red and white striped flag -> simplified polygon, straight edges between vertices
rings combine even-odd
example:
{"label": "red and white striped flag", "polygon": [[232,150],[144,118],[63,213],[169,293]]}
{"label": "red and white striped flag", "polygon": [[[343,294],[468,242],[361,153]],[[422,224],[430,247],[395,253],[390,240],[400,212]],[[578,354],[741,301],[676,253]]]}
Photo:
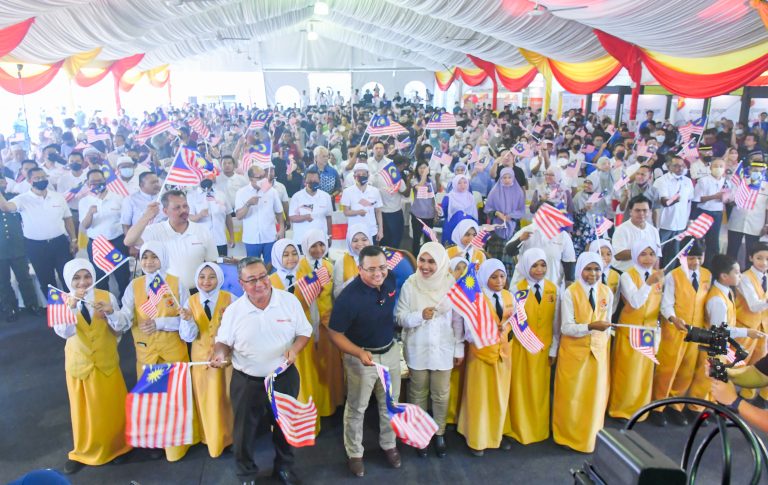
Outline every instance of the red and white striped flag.
{"label": "red and white striped flag", "polygon": [[563,213],[554,207],[546,203],[541,205],[534,215],[533,221],[543,233],[547,239],[553,239],[560,233],[562,228],[573,226],[573,222]]}
{"label": "red and white striped flag", "polygon": [[47,310],[47,320],[49,328],[60,324],[73,325],[77,323],[77,317],[66,304],[66,301],[69,296],[67,293],[51,288],[48,289]]}
{"label": "red and white striped flag", "polygon": [[457,127],[455,116],[451,113],[445,112],[440,113],[436,113],[432,115],[427,124],[425,128],[427,130],[455,130]]}
{"label": "red and white striped flag", "polygon": [[400,262],[403,258],[403,255],[398,251],[393,251],[386,249],[384,249],[386,260],[386,265],[390,271],[394,269]]}
{"label": "red and white striped flag", "polygon": [[142,128],[139,133],[135,138],[138,143],[143,144],[149,139],[158,134],[162,133],[166,131],[170,131],[174,136],[178,133],[171,124],[170,120],[166,120],[157,122],[153,125],[148,125]]}
{"label": "red and white striped flag", "polygon": [[320,294],[325,286],[330,282],[330,276],[325,266],[322,266],[310,274],[298,279],[296,285],[299,289],[307,305],[311,305]]}
{"label": "red and white striped flag", "polygon": [[613,222],[609,218],[599,215],[595,217],[595,231],[598,237],[601,237],[606,234],[609,229],[613,226]]}
{"label": "red and white striped flag", "polygon": [[188,361],[153,365],[145,365],[143,373],[136,385],[126,397],[126,440],[133,448],[161,448],[193,444],[193,405],[190,366]]}
{"label": "red and white striped flag", "polygon": [[705,213],[702,213],[693,221],[689,225],[683,232],[676,236],[677,241],[689,236],[698,239],[704,238],[706,234],[712,226],[714,221],[713,217]]}
{"label": "red and white striped flag", "polygon": [[465,274],[459,277],[455,284],[449,291],[447,296],[453,307],[464,319],[474,344],[478,349],[497,343],[500,339],[498,328],[478,282],[475,270],[475,264],[469,264]]}
{"label": "red and white striped flag", "polygon": [[657,366],[659,363],[656,357],[655,346],[655,331],[651,328],[646,329],[642,328],[629,328],[629,338],[631,347],[653,361]]}
{"label": "red and white striped flag", "polygon": [[317,410],[311,396],[305,405],[292,396],[274,390],[274,379],[288,367],[287,362],[283,362],[277,369],[264,380],[265,386],[274,417],[287,442],[294,447],[314,446],[315,442],[317,415]]}
{"label": "red and white striped flag", "polygon": [[755,187],[756,186],[751,185],[747,179],[742,177],[737,186],[734,200],[737,207],[747,210],[754,210],[759,192],[759,185]]}
{"label": "red and white striped flag", "polygon": [[434,198],[434,193],[429,189],[432,188],[428,185],[421,185],[416,187],[416,199],[425,199]]}
{"label": "red and white striped flag", "polygon": [[617,192],[623,188],[623,187],[629,183],[631,177],[629,176],[624,176],[614,184],[613,189],[616,193]]}
{"label": "red and white striped flag", "polygon": [[204,122],[199,116],[189,120],[189,125],[192,130],[205,140],[210,136],[210,132],[208,128]]}
{"label": "red and white striped flag", "polygon": [[433,229],[428,226],[425,222],[418,218],[417,219],[422,225],[422,232],[433,242],[439,242],[438,238],[436,234]]}
{"label": "red and white striped flag", "polygon": [[471,239],[469,245],[481,250],[484,250],[485,245],[490,237],[491,233],[484,229],[480,228],[476,235]]}
{"label": "red and white striped flag", "polygon": [[587,200],[586,203],[591,204],[595,204],[599,202],[600,200],[604,198],[603,194],[599,192],[595,191],[590,196]]}
{"label": "red and white striped flag", "polygon": [[692,122],[690,122],[684,126],[680,127],[678,131],[681,137],[681,142],[686,143],[690,140],[692,135],[701,135],[703,131],[706,124],[706,117],[701,117]]}
{"label": "red and white striped flag", "polygon": [[97,141],[109,141],[111,138],[109,132],[96,130],[97,129],[90,129],[85,132],[87,139],[87,143],[89,144],[93,143]]}
{"label": "red and white striped flag", "polygon": [[171,291],[168,286],[160,275],[156,275],[148,287],[147,292],[148,299],[140,305],[140,309],[150,318],[156,318],[158,315],[157,305],[162,301],[162,296]]}
{"label": "red and white striped flag", "polygon": [[543,350],[544,345],[528,324],[526,311],[525,310],[525,305],[531,290],[521,290],[514,293],[516,312],[511,316],[509,321],[511,325],[513,334],[520,344],[531,354],[535,354]]}
{"label": "red and white striped flag", "polygon": [[125,257],[105,236],[101,235],[93,240],[92,245],[93,263],[103,271],[106,273],[110,273],[125,260]]}

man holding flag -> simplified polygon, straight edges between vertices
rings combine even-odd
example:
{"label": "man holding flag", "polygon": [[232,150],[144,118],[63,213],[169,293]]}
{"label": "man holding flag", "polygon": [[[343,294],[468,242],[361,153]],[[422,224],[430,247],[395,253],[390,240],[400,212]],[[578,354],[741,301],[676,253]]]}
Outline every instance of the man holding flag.
{"label": "man holding flag", "polygon": [[409,188],[403,180],[396,166],[399,161],[399,156],[393,160],[385,156],[385,147],[383,142],[378,141],[373,144],[374,155],[368,161],[373,186],[379,190],[383,204],[381,209],[383,228],[383,238],[378,241],[379,245],[398,248],[401,244],[405,223],[403,213],[403,196],[408,193]]}

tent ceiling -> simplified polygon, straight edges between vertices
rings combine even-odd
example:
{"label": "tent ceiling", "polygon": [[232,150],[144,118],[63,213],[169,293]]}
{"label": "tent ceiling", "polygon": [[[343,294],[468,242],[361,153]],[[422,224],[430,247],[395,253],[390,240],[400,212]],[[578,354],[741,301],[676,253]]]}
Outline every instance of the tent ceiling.
{"label": "tent ceiling", "polygon": [[[330,46],[346,45],[368,53],[373,58],[387,58],[405,65],[440,71],[447,66],[471,66],[466,53],[508,68],[528,65],[517,48],[521,47],[559,61],[580,62],[597,59],[607,55],[593,31],[593,27],[652,51],[680,57],[701,57],[729,53],[767,42],[768,33],[757,12],[742,0],[544,0],[538,3],[551,10],[531,16],[535,3],[525,0],[329,0],[330,14],[326,16],[313,15],[314,0],[0,0],[0,29],[32,17],[37,18],[22,42],[9,56],[16,60],[48,64],[101,46],[97,60],[112,60],[138,53],[147,53],[138,68],[146,69],[206,53],[250,48],[253,44],[297,35],[311,24],[321,37],[315,44],[331,38]],[[262,68],[279,67],[279,56],[262,55]],[[328,63],[334,63],[333,49],[314,49],[328,52]],[[583,6],[587,8],[559,11],[555,9]],[[245,38],[249,41],[226,40],[230,37]],[[286,49],[284,56],[297,55]]]}

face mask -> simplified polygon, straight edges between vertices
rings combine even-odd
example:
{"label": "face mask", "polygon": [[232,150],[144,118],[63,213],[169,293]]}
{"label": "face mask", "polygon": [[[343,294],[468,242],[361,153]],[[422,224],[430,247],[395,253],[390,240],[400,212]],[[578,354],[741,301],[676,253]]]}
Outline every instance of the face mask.
{"label": "face mask", "polygon": [[622,151],[619,151],[615,153],[615,158],[618,160],[623,160],[625,155],[626,154]]}
{"label": "face mask", "polygon": [[557,164],[560,166],[565,166],[569,163],[569,159],[560,157],[562,158],[560,158],[557,159]]}
{"label": "face mask", "polygon": [[566,140],[569,140],[573,138],[573,135],[569,133],[570,134],[566,134],[565,137]]}
{"label": "face mask", "polygon": [[307,184],[307,186],[312,192],[316,192],[320,187],[320,183],[318,182],[311,182]]}
{"label": "face mask", "polygon": [[702,159],[705,163],[710,163],[712,161],[713,157],[711,156],[703,156]]}
{"label": "face mask", "polygon": [[735,132],[736,135],[739,136],[743,135],[744,131],[743,129],[736,129]]}
{"label": "face mask", "polygon": [[46,189],[48,187],[49,181],[47,180],[40,180],[42,181],[38,181],[31,183],[32,187],[36,189],[41,191]]}
{"label": "face mask", "polygon": [[134,172],[134,168],[121,168],[120,171],[121,176],[125,178],[130,178],[133,176]]}
{"label": "face mask", "polygon": [[70,165],[70,170],[76,172],[82,170],[82,164],[78,163],[73,163],[71,164]]}
{"label": "face mask", "polygon": [[657,142],[662,143],[664,142],[666,137],[663,135],[656,135],[655,138]]}
{"label": "face mask", "polygon": [[763,177],[763,174],[760,172],[758,172],[754,171],[756,172],[751,172],[750,177],[751,181],[754,183],[761,181]]}
{"label": "face mask", "polygon": [[96,194],[98,194],[103,193],[106,189],[106,185],[104,184],[97,184],[91,188],[91,191]]}
{"label": "face mask", "polygon": [[201,181],[200,185],[202,189],[207,190],[211,189],[213,185],[213,181],[209,179],[203,179],[205,180]]}
{"label": "face mask", "polygon": [[423,154],[422,158],[426,160],[429,160],[431,158],[432,154],[432,152],[423,152]]}
{"label": "face mask", "polygon": [[713,167],[715,168],[711,168],[711,174],[716,178],[720,178],[724,173],[724,168],[720,167]]}
{"label": "face mask", "polygon": [[368,176],[358,176],[356,178],[360,185],[365,185],[368,181]]}

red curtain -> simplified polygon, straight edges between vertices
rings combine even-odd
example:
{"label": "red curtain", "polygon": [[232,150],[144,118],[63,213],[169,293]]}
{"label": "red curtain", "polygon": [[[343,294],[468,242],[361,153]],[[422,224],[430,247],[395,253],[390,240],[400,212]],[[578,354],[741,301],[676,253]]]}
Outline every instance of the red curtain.
{"label": "red curtain", "polygon": [[617,64],[616,68],[607,74],[589,82],[584,82],[573,80],[567,77],[559,70],[555,62],[549,62],[550,68],[554,76],[562,87],[567,91],[574,94],[590,94],[598,91],[610,82],[622,68],[621,63]]}
{"label": "red curtain", "polygon": [[435,72],[435,79],[439,89],[442,91],[447,91],[450,87],[457,76],[456,69],[451,73],[450,78],[443,82],[440,78],[439,73]]}
{"label": "red curtain", "polygon": [[627,70],[634,85],[631,98],[629,116],[631,120],[636,120],[637,109],[642,73],[642,66],[643,54],[640,48],[611,35],[597,29],[593,30],[601,44],[608,53],[620,62],[623,67]]}
{"label": "red curtain", "polygon": [[35,19],[34,18],[30,18],[24,21],[5,28],[0,30],[0,57],[5,56],[16,48],[21,42],[26,35],[28,31]]}
{"label": "red curtain", "polygon": [[531,67],[531,69],[524,75],[518,78],[514,78],[503,76],[498,70],[496,71],[499,80],[504,87],[510,91],[515,92],[521,91],[529,85],[534,79],[538,72],[538,71],[535,67]]}
{"label": "red curtain", "polygon": [[474,64],[485,72],[485,74],[491,78],[493,84],[492,95],[492,109],[495,111],[497,107],[498,83],[495,74],[496,70],[495,68],[495,64],[481,59],[469,54],[467,54],[468,57]]}
{"label": "red curtain", "polygon": [[118,60],[114,62],[109,70],[113,73],[114,79],[114,93],[117,111],[121,111],[121,103],[119,91],[120,91],[120,80],[126,71],[136,66],[143,58],[145,54],[141,53]]}
{"label": "red curtain", "polygon": [[50,68],[36,75],[21,78],[21,80],[16,76],[11,75],[0,68],[0,87],[13,94],[20,95],[26,95],[38,91],[50,83],[59,71],[64,62],[63,60],[49,66]]}
{"label": "red curtain", "polygon": [[100,73],[92,77],[88,77],[82,73],[82,71],[77,72],[74,78],[75,83],[79,86],[84,87],[89,87],[97,83],[106,77],[111,71],[111,66]]}
{"label": "red curtain", "polygon": [[467,73],[460,68],[457,67],[455,73],[456,71],[456,77],[460,78],[463,82],[469,86],[476,86],[482,84],[486,80],[488,76],[485,72],[481,72],[476,75],[471,75]]}

